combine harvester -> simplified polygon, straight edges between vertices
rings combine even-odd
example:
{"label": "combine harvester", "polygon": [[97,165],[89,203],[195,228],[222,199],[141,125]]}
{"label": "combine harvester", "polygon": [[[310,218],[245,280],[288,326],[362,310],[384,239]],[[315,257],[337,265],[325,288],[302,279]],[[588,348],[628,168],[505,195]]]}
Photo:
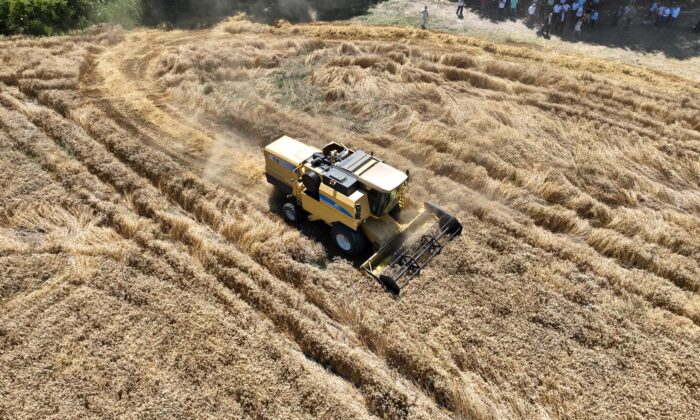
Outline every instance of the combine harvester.
{"label": "combine harvester", "polygon": [[290,199],[283,207],[283,216],[289,223],[299,223],[305,218],[311,221],[322,220],[331,227],[331,238],[340,251],[352,257],[360,256],[371,242],[376,252],[362,266],[363,270],[377,280],[389,291],[398,295],[403,287],[425,267],[427,263],[441,252],[445,244],[461,233],[463,227],[455,218],[431,203],[426,203],[420,214],[405,226],[397,222],[398,213],[403,206],[405,190],[409,179],[408,174],[387,165],[372,155],[359,150],[353,151],[338,143],[330,143],[320,150],[285,136],[265,147],[266,175],[268,182],[287,194]]}

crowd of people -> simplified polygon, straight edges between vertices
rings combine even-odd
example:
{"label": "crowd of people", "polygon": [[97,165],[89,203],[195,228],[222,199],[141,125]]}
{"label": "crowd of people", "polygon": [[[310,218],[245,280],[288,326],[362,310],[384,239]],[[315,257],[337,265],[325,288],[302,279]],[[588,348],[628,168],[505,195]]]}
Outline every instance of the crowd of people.
{"label": "crowd of people", "polygon": [[[529,18],[532,22],[538,15],[542,23],[542,36],[549,38],[552,31],[562,33],[568,27],[579,38],[584,28],[595,28],[601,18],[600,0],[575,0],[571,3],[567,0],[540,0],[532,3],[528,10]],[[636,6],[631,3],[619,8],[612,17],[611,25],[616,26],[622,21],[627,31],[637,12]]]}
{"label": "crowd of people", "polygon": [[[542,25],[541,34],[548,39],[552,32],[564,33],[565,29],[569,28],[579,38],[584,28],[594,29],[601,18],[601,0],[534,0],[527,9],[527,18],[533,25],[538,18]],[[658,27],[672,27],[680,17],[681,7],[674,1],[664,5],[658,0],[650,0],[644,23],[653,23]],[[637,15],[637,0],[630,0],[627,5],[619,7],[611,17],[610,25],[615,26],[622,25],[626,31]],[[498,9],[498,16],[503,19],[506,15],[512,19],[523,13],[523,0],[496,0]],[[465,0],[457,0],[457,7],[456,14],[459,19],[464,19]],[[425,29],[429,18],[428,5],[421,12],[422,29]],[[487,0],[480,0],[481,11],[485,12]],[[700,33],[700,20],[692,30],[696,33]]]}
{"label": "crowd of people", "polygon": [[681,7],[674,2],[669,5],[664,5],[654,0],[652,2],[648,9],[648,12],[645,21],[647,23],[654,22],[655,26],[660,27],[664,26],[669,27],[673,25],[677,20],[681,10]]}

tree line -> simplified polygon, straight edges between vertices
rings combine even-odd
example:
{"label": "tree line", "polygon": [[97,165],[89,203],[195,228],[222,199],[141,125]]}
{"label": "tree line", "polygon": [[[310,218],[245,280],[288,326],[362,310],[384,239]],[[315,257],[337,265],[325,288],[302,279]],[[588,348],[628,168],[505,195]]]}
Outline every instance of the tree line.
{"label": "tree line", "polygon": [[52,35],[98,23],[113,23],[131,27],[139,25],[155,25],[163,23],[184,27],[212,23],[228,15],[244,12],[256,20],[268,22],[284,19],[295,22],[315,20],[325,20],[346,19],[366,12],[369,7],[381,0],[181,0],[0,0],[0,34]]}

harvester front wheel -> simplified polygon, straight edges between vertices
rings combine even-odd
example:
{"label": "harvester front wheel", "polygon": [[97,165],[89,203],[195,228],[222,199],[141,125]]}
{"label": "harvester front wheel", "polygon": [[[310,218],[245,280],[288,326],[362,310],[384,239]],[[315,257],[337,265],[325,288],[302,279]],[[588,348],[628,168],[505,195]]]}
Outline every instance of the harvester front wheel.
{"label": "harvester front wheel", "polygon": [[392,218],[398,222],[400,219],[401,207],[397,204],[389,213],[389,214]]}
{"label": "harvester front wheel", "polygon": [[337,222],[331,229],[331,238],[338,249],[345,254],[351,256],[358,256],[363,253],[367,246],[367,240],[361,231],[355,231]]}
{"label": "harvester front wheel", "polygon": [[288,222],[292,224],[296,224],[302,221],[303,215],[303,210],[297,203],[289,202],[283,205],[282,211],[284,219]]}

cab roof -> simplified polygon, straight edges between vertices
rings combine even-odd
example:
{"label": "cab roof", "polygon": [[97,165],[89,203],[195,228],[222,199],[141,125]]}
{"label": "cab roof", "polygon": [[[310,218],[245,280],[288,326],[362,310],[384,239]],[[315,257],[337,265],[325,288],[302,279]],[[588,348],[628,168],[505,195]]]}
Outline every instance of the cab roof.
{"label": "cab roof", "polygon": [[361,182],[372,188],[384,193],[388,193],[393,191],[405,183],[408,177],[407,174],[392,167],[380,161],[373,159],[373,163],[368,166],[367,169],[361,168],[357,175]]}
{"label": "cab roof", "polygon": [[391,192],[403,184],[408,179],[406,174],[384,163],[373,156],[361,150],[354,152],[336,166],[351,173],[359,179],[362,183],[371,188],[379,191],[385,193]]}

